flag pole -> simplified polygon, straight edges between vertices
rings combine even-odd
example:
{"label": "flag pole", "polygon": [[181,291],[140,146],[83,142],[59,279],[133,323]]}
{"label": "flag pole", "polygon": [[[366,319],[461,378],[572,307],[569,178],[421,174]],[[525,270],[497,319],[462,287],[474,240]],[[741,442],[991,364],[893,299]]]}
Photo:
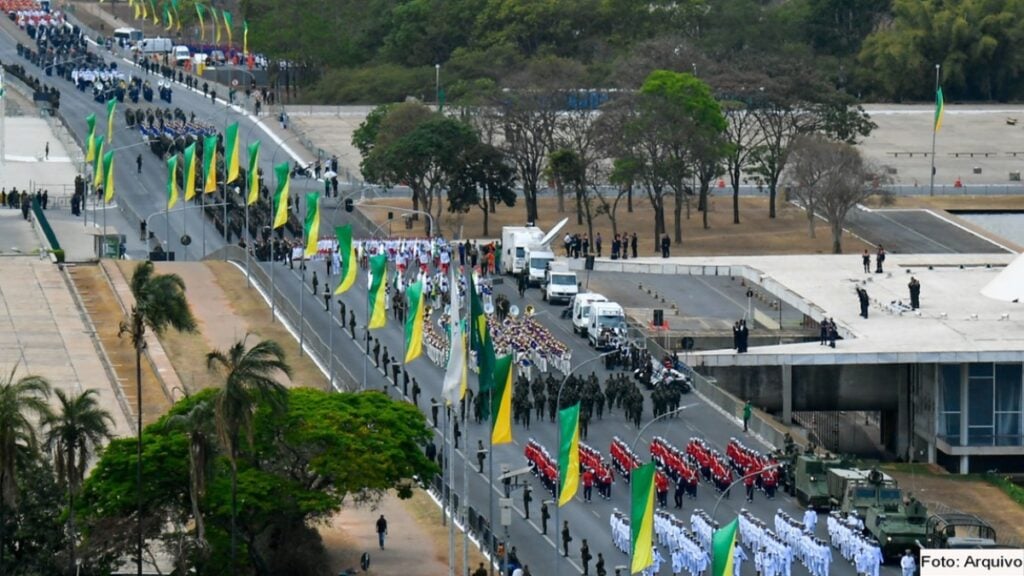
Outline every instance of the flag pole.
{"label": "flag pole", "polygon": [[[933,120],[933,130],[931,148],[931,166],[930,175],[929,196],[934,196],[934,186],[936,169],[935,166],[935,155],[937,130],[940,111],[937,107],[936,112],[936,116]],[[941,64],[935,64],[935,94],[937,99],[939,88]],[[935,104],[938,106],[938,99]]]}
{"label": "flag pole", "polygon": [[272,281],[271,288],[271,295],[270,295],[272,311],[272,323],[276,321],[276,290],[275,286],[276,272],[276,254],[274,237],[275,233],[274,225],[274,201],[272,197],[269,205],[271,232],[270,242],[271,244],[271,258],[270,265],[272,272],[271,277]]}
{"label": "flag pole", "polygon": [[244,210],[245,228],[243,235],[243,239],[245,240],[246,262],[246,270],[247,288],[251,287],[250,264],[250,254],[251,246],[249,218],[249,206],[248,199],[247,197]]}
{"label": "flag pole", "polygon": [[[493,539],[494,500],[493,481],[494,483],[493,468],[494,461],[493,442],[493,430],[489,440],[489,473],[488,486],[492,489],[488,490],[489,494],[488,513],[490,519],[492,537],[491,542],[487,543],[488,549],[492,549]],[[490,418],[494,418],[495,415],[490,413],[493,408],[493,388],[493,383],[488,391],[488,413]],[[494,576],[494,561],[493,557],[489,563],[489,575]],[[482,351],[478,351],[478,359],[481,352]]]}
{"label": "flag pole", "polygon": [[[468,455],[471,448],[470,439],[470,428],[468,424],[468,418],[463,418],[465,433],[465,442],[466,452],[463,459],[463,484],[461,508],[464,511],[468,511],[469,494],[468,490],[469,484],[468,480],[470,472],[468,462]],[[465,573],[471,573],[468,555],[468,513],[462,515],[463,523],[463,544],[462,559]],[[468,413],[468,401],[465,405],[466,409],[462,414]],[[493,490],[489,490],[489,493],[493,494]]]}
{"label": "flag pole", "polygon": [[200,259],[204,258],[206,254],[206,226],[205,219],[206,215],[205,210],[205,197],[207,193],[205,190],[205,179],[204,182],[204,189],[201,196],[201,211],[202,237],[202,255]]}
{"label": "flag pole", "polygon": [[[300,269],[301,282],[300,283],[300,313],[299,328],[300,338],[299,355],[300,357],[304,356],[303,347],[304,349],[304,326],[305,322],[304,317],[304,302],[305,280],[306,265],[305,248],[303,247],[301,252]],[[305,239],[305,233],[302,238]],[[293,250],[293,257],[294,255],[294,248]]]}
{"label": "flag pole", "polygon": [[442,484],[439,496],[441,503],[441,511],[442,527],[447,525],[446,509],[447,505],[447,463],[448,456],[447,452],[448,444],[448,412],[445,404],[440,405],[445,408],[442,421],[442,444],[440,452],[442,456],[442,464],[441,468],[442,476]]}
{"label": "flag pole", "polygon": [[[183,237],[187,235],[187,211],[189,207],[189,201],[186,199],[184,202],[183,211],[182,209],[183,219]],[[183,246],[183,258],[187,261],[187,246]]]}
{"label": "flag pole", "polygon": [[[449,576],[455,576],[455,525],[454,502],[454,491],[448,488],[448,509],[451,516],[449,523]],[[448,463],[449,471],[449,482],[453,484],[454,476],[454,461],[455,451],[454,447],[455,437],[454,433],[455,419],[458,415],[457,410],[453,409],[455,405],[449,405],[448,409],[449,417],[449,422],[451,429],[451,443],[449,446],[449,459]]]}

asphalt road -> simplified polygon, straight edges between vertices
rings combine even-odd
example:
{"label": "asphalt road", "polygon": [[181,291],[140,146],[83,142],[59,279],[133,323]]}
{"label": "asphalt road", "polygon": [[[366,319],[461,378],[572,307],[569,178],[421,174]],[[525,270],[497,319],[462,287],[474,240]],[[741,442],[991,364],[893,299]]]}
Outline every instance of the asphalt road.
{"label": "asphalt road", "polygon": [[977,235],[940,218],[925,210],[874,210],[869,212],[861,210],[852,210],[847,220],[845,228],[870,242],[881,245],[889,252],[906,254],[911,253],[1004,253],[1008,251]]}
{"label": "asphalt road", "polygon": [[[540,483],[530,478],[535,497],[530,520],[523,519],[521,493],[514,494],[515,512],[508,539],[535,575],[580,574],[579,545],[586,538],[594,556],[602,552],[609,568],[627,563],[627,557],[612,547],[608,519],[614,508],[628,513],[628,488],[620,481],[612,488],[612,500],[583,503],[579,497],[560,511],[560,520],[568,520],[573,538],[570,558],[564,559],[555,549],[556,519],[549,524],[549,536],[540,536],[539,504],[544,495]],[[333,329],[338,377],[354,386],[363,381],[364,353],[339,325],[335,314],[325,314],[321,298],[314,298],[296,270],[264,262],[263,267],[275,266],[277,296],[298,304],[302,289],[306,319],[325,342]],[[682,448],[690,437],[701,437],[723,453],[730,436],[743,435],[735,418],[727,418],[691,394],[683,402],[690,407],[678,417],[653,424],[636,446],[643,457],[654,434],[662,436]],[[163,212],[166,170],[147,149],[142,175],[135,174],[134,153],[117,155],[118,201],[139,217]],[[161,240],[170,235],[169,248],[190,259],[200,258],[202,226],[206,226],[207,252],[224,244],[210,225],[200,221],[198,209],[171,215],[168,231],[161,215],[149,227]],[[261,128],[221,104],[215,104],[176,85],[173,105],[218,126],[238,119],[245,143],[261,134]],[[522,302],[508,283],[499,288],[523,308],[532,303],[541,312],[537,318],[549,326],[554,334],[572,346],[575,366],[596,356],[583,340],[573,336],[567,320],[558,319],[557,308],[541,303],[538,290],[531,290]],[[515,468],[524,466],[523,446],[531,436],[553,453],[557,449],[555,424],[535,421],[530,431],[516,426],[514,443],[497,447],[491,455],[497,471],[503,463]],[[609,457],[609,446],[614,436],[633,443],[637,431],[625,422],[621,411],[614,411],[592,425],[586,442]],[[82,118],[71,127],[82,135],[88,112],[103,118],[103,105],[93,101],[91,94],[77,92],[67,81],[50,79],[62,90],[62,111],[69,119]],[[429,419],[429,398],[439,397],[444,371],[423,357],[407,368],[424,390],[419,404]],[[498,497],[500,488],[489,485],[487,476],[476,473],[474,449],[469,450],[469,506],[487,511],[490,496]],[[775,510],[780,507],[795,515],[802,510],[786,496],[770,502],[759,495],[746,507],[763,520],[770,522]],[[696,503],[688,501],[677,515],[688,525],[690,512],[696,507],[711,511],[717,495],[705,485],[701,485]],[[355,313],[360,326],[365,326],[365,287],[360,283],[340,299]],[[394,323],[373,333],[393,354],[402,351],[402,330]],[[741,489],[736,489],[731,499],[723,501],[716,517],[720,521],[730,520],[744,504]],[[461,447],[473,446],[488,432],[486,426],[465,424]],[[120,112],[115,123],[115,145],[124,146],[139,141],[134,133],[125,129]],[[365,388],[390,388],[388,380],[370,362]],[[19,60],[14,53],[14,42],[6,33],[0,41],[0,60]],[[269,175],[275,151],[265,138],[262,167]],[[451,485],[461,493],[464,452],[460,448],[456,462],[458,472]],[[333,225],[344,219],[344,214],[325,207],[323,225]],[[852,567],[840,558],[833,563],[833,575],[854,575]],[[185,225],[195,242],[185,249],[176,240],[184,231]],[[597,361],[580,372],[589,373],[592,368],[603,380],[606,373]],[[801,576],[809,572],[796,563],[792,573]],[[753,564],[746,562],[742,574],[754,574]],[[819,537],[824,535],[824,522],[819,522]],[[356,236],[370,233],[357,227]],[[757,445],[753,438],[744,438],[749,445]],[[301,182],[292,191],[302,191]],[[277,162],[287,155],[279,152]]]}

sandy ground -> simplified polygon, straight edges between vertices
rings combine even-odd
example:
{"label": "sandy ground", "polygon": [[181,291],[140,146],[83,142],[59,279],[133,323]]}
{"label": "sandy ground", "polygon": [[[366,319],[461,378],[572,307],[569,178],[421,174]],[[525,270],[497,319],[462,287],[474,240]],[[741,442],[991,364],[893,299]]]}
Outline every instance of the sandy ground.
{"label": "sandy ground", "polygon": [[901,487],[911,492],[926,503],[938,502],[959,511],[974,514],[992,524],[996,531],[999,543],[1008,543],[1018,547],[1024,545],[1024,510],[997,487],[980,479],[950,475],[937,466],[930,466],[918,473],[916,468],[910,472],[905,466],[898,470],[886,469],[898,482]]}

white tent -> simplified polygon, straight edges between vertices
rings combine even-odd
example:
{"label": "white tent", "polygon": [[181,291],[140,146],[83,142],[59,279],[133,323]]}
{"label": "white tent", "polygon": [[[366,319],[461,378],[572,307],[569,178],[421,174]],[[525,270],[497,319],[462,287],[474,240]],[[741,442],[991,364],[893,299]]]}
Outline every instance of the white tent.
{"label": "white tent", "polygon": [[980,291],[983,295],[993,299],[1008,302],[1017,302],[1024,301],[1024,255],[1018,255],[1011,263]]}

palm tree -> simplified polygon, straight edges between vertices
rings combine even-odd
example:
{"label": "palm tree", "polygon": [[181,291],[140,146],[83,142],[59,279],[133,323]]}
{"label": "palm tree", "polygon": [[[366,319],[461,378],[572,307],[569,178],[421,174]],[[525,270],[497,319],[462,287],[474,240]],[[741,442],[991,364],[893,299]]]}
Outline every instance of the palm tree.
{"label": "palm tree", "polygon": [[60,389],[54,389],[59,402],[59,411],[48,415],[43,422],[46,429],[45,448],[52,453],[58,479],[67,492],[68,504],[69,575],[75,573],[75,519],[74,498],[84,479],[88,462],[104,442],[112,437],[113,418],[98,405],[98,390],[90,389],[79,395],[69,396]]}
{"label": "palm tree", "polygon": [[168,424],[184,432],[189,437],[189,457],[190,485],[189,490],[193,517],[196,525],[196,546],[204,551],[207,547],[205,532],[205,526],[198,503],[205,494],[208,471],[213,455],[213,434],[211,428],[214,418],[212,402],[204,401],[196,404],[187,413],[174,415],[168,420]]}
{"label": "palm tree", "polygon": [[18,502],[17,477],[18,463],[28,456],[37,452],[38,447],[32,415],[41,420],[45,419],[50,412],[47,400],[50,394],[50,385],[43,377],[29,375],[15,380],[16,365],[5,379],[0,380],[0,575],[6,574],[4,553],[6,509],[9,505],[13,510]]}
{"label": "palm tree", "polygon": [[231,467],[231,565],[234,572],[236,565],[237,466],[240,436],[244,432],[250,449],[253,441],[253,420],[257,407],[263,404],[278,412],[283,411],[287,403],[287,389],[276,380],[280,373],[291,377],[291,370],[285,359],[285,353],[279,344],[271,340],[263,340],[247,350],[245,342],[249,335],[234,343],[226,352],[215,350],[206,355],[209,370],[221,369],[226,372],[225,383],[215,398],[215,419],[218,439],[226,451]]}
{"label": "palm tree", "polygon": [[190,311],[186,297],[184,281],[176,274],[155,275],[153,263],[145,260],[134,269],[130,285],[135,302],[130,312],[120,325],[119,336],[129,335],[135,350],[136,361],[137,429],[137,463],[136,467],[137,499],[137,575],[142,576],[143,548],[143,524],[142,511],[143,501],[142,478],[142,415],[141,360],[142,352],[145,348],[145,336],[147,327],[159,336],[169,326],[181,332],[195,332],[196,322]]}

